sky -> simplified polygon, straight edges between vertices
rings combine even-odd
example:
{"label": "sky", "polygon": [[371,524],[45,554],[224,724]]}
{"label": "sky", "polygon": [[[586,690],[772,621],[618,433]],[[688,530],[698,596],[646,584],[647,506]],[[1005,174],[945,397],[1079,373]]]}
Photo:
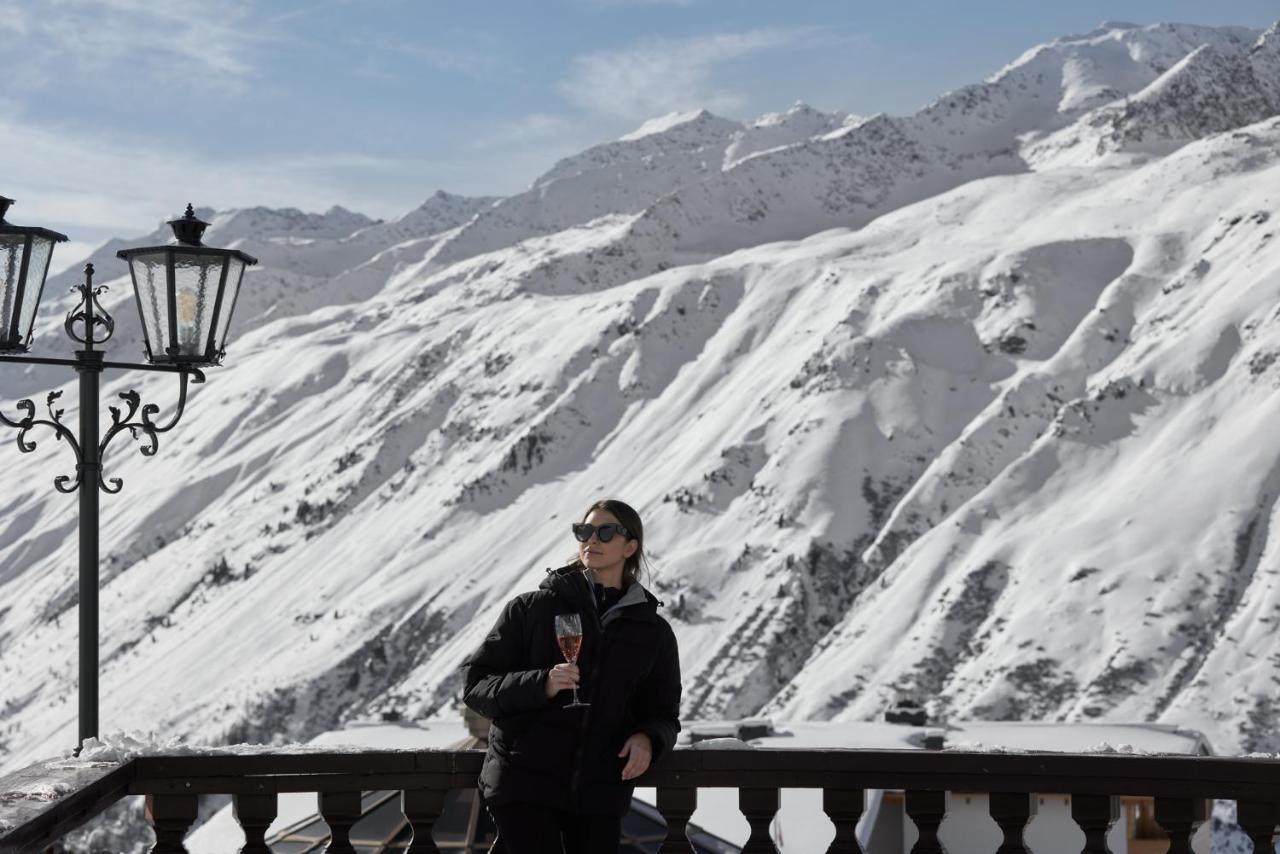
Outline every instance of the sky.
{"label": "sky", "polygon": [[1070,4],[1011,2],[864,2],[853,0],[525,0],[513,2],[418,0],[206,0],[199,4],[159,4],[138,0],[0,0],[0,151],[4,158],[0,194],[16,199],[8,221],[60,230],[72,239],[55,253],[54,270],[76,262],[108,237],[142,236],[192,203],[222,209],[260,205],[323,211],[336,204],[377,218],[392,218],[414,208],[437,189],[470,195],[504,195],[522,190],[559,158],[620,136],[659,114],[701,108],[744,122],[802,101],[827,111],[910,113],[946,91],[983,79],[1038,43],[1092,29],[1105,19],[1147,24],[1168,21],[1263,28],[1280,17],[1274,0],[1076,1]]}

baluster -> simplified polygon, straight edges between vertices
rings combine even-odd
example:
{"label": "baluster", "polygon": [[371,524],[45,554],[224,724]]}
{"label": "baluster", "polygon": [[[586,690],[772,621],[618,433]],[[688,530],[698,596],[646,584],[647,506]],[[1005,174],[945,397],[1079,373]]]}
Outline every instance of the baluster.
{"label": "baluster", "polygon": [[426,789],[410,790],[402,790],[402,810],[413,831],[412,842],[405,854],[438,854],[439,850],[434,841],[432,834],[434,824],[444,810],[447,791],[442,789]]}
{"label": "baluster", "polygon": [[188,854],[183,839],[188,829],[198,815],[198,800],[195,794],[148,794],[145,798],[144,813],[146,821],[152,826],[157,840],[150,850],[155,854]]}
{"label": "baluster", "polygon": [[330,842],[324,850],[333,854],[356,854],[350,840],[350,829],[362,815],[361,792],[318,792],[319,810],[330,829]]}
{"label": "baluster", "polygon": [[1071,813],[1073,818],[1085,834],[1086,842],[1081,854],[1109,854],[1106,837],[1113,823],[1118,819],[1120,810],[1118,796],[1099,795],[1071,794]]}
{"label": "baluster", "polygon": [[779,807],[779,790],[775,788],[739,788],[739,808],[751,827],[751,834],[742,850],[742,854],[773,854],[777,851],[769,834],[769,826]]}
{"label": "baluster", "polygon": [[265,841],[265,833],[277,815],[277,797],[275,793],[265,794],[253,794],[234,794],[233,799],[233,814],[239,823],[245,835],[246,842],[239,850],[240,854],[272,854]]}
{"label": "baluster", "polygon": [[946,813],[946,791],[908,790],[905,796],[905,811],[915,824],[919,832],[918,839],[910,854],[945,854],[945,850],[937,836],[938,829]]}
{"label": "baluster", "polygon": [[696,809],[697,789],[664,787],[657,790],[657,808],[667,822],[667,835],[659,850],[664,853],[677,854],[694,854],[694,850],[687,838],[687,822]]}
{"label": "baluster", "polygon": [[1280,819],[1280,811],[1275,803],[1239,800],[1237,804],[1237,823],[1253,842],[1255,854],[1273,854],[1274,849],[1273,839],[1277,823]]}
{"label": "baluster", "polygon": [[1208,801],[1201,799],[1162,797],[1156,797],[1154,811],[1156,821],[1169,836],[1170,845],[1165,854],[1192,854],[1191,839],[1201,824],[1207,820],[1209,812]]}
{"label": "baluster", "polygon": [[989,796],[989,813],[1003,833],[1003,841],[995,854],[1029,854],[1029,849],[1025,844],[1024,831],[1032,816],[1036,814],[1038,806],[1038,796],[1033,793],[1024,793],[992,792]]}
{"label": "baluster", "polygon": [[853,854],[863,854],[863,850],[856,839],[856,825],[864,809],[864,789],[837,789],[823,788],[823,809],[836,828],[836,835],[827,850],[827,854],[839,854],[844,851]]}

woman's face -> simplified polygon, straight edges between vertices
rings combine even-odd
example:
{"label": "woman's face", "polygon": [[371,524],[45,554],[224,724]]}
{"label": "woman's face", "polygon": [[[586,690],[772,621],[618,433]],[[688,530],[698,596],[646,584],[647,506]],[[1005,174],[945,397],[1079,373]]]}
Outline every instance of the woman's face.
{"label": "woman's face", "polygon": [[[601,542],[597,532],[593,532],[591,536],[585,543],[579,543],[579,558],[584,565],[593,570],[599,571],[623,565],[626,558],[634,554],[639,545],[636,540],[624,538],[618,532],[607,542]],[[596,526],[612,523],[618,524],[619,520],[611,513],[597,507],[591,511],[583,521]]]}

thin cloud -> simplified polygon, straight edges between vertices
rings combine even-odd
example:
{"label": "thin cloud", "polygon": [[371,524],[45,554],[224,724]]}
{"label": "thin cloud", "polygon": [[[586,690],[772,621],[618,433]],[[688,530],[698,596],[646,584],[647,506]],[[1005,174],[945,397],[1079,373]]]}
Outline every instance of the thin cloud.
{"label": "thin cloud", "polygon": [[259,26],[250,24],[250,6],[236,0],[205,0],[196,15],[183,4],[160,4],[138,0],[63,0],[32,11],[30,5],[10,0],[0,0],[0,49],[8,60],[6,74],[19,73],[21,84],[32,89],[66,82],[67,72],[92,74],[117,73],[122,77],[136,75],[139,71],[154,81],[170,83],[179,78],[183,87],[208,87],[238,90],[255,69],[249,55],[253,46],[269,38]]}
{"label": "thin cloud", "polygon": [[703,107],[729,115],[742,109],[750,98],[732,82],[717,80],[716,73],[722,64],[756,54],[849,43],[859,39],[809,27],[788,29],[766,28],[737,33],[722,33],[683,39],[648,39],[623,50],[593,52],[574,58],[569,76],[558,84],[556,89],[574,105],[593,114],[617,119],[640,120],[667,113]]}
{"label": "thin cloud", "polygon": [[[261,205],[326,210],[336,203],[375,217],[393,216],[422,203],[429,177],[456,168],[456,164],[409,158],[387,158],[355,153],[338,153],[315,156],[292,153],[238,158],[204,155],[194,150],[160,146],[148,137],[42,126],[0,115],[0,150],[7,151],[5,195],[18,199],[8,218],[16,223],[49,227],[79,241],[147,233],[163,220],[179,214],[187,202],[219,208]],[[423,176],[423,191],[414,190],[414,176]]]}
{"label": "thin cloud", "polygon": [[573,117],[565,115],[544,113],[531,113],[510,121],[500,121],[490,133],[475,141],[478,148],[487,149],[509,144],[546,140],[569,135],[581,129],[581,124]]}
{"label": "thin cloud", "polygon": [[443,46],[396,39],[368,39],[361,38],[352,40],[355,45],[372,49],[377,53],[390,51],[421,60],[436,69],[478,78],[487,77],[501,70],[505,64],[501,58],[501,51],[496,44],[490,47]]}

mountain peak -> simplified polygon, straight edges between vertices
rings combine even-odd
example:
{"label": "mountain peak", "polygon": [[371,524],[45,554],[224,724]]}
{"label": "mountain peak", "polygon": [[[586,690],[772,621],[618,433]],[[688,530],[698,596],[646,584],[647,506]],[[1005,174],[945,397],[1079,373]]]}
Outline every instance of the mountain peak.
{"label": "mountain peak", "polygon": [[751,123],[751,127],[766,127],[800,123],[813,125],[818,124],[828,124],[834,127],[843,120],[845,113],[825,113],[798,99],[793,105],[784,112],[766,113],[760,116]]}
{"label": "mountain peak", "polygon": [[464,223],[477,213],[490,206],[500,198],[491,196],[473,197],[450,193],[439,188],[421,204],[389,224],[401,237],[414,238],[439,233],[456,227]]}
{"label": "mountain peak", "polygon": [[696,110],[681,112],[674,112],[648,120],[635,130],[618,138],[620,142],[634,141],[642,138],[666,133],[682,126],[706,126],[735,125],[736,123],[716,116],[704,108]]}

